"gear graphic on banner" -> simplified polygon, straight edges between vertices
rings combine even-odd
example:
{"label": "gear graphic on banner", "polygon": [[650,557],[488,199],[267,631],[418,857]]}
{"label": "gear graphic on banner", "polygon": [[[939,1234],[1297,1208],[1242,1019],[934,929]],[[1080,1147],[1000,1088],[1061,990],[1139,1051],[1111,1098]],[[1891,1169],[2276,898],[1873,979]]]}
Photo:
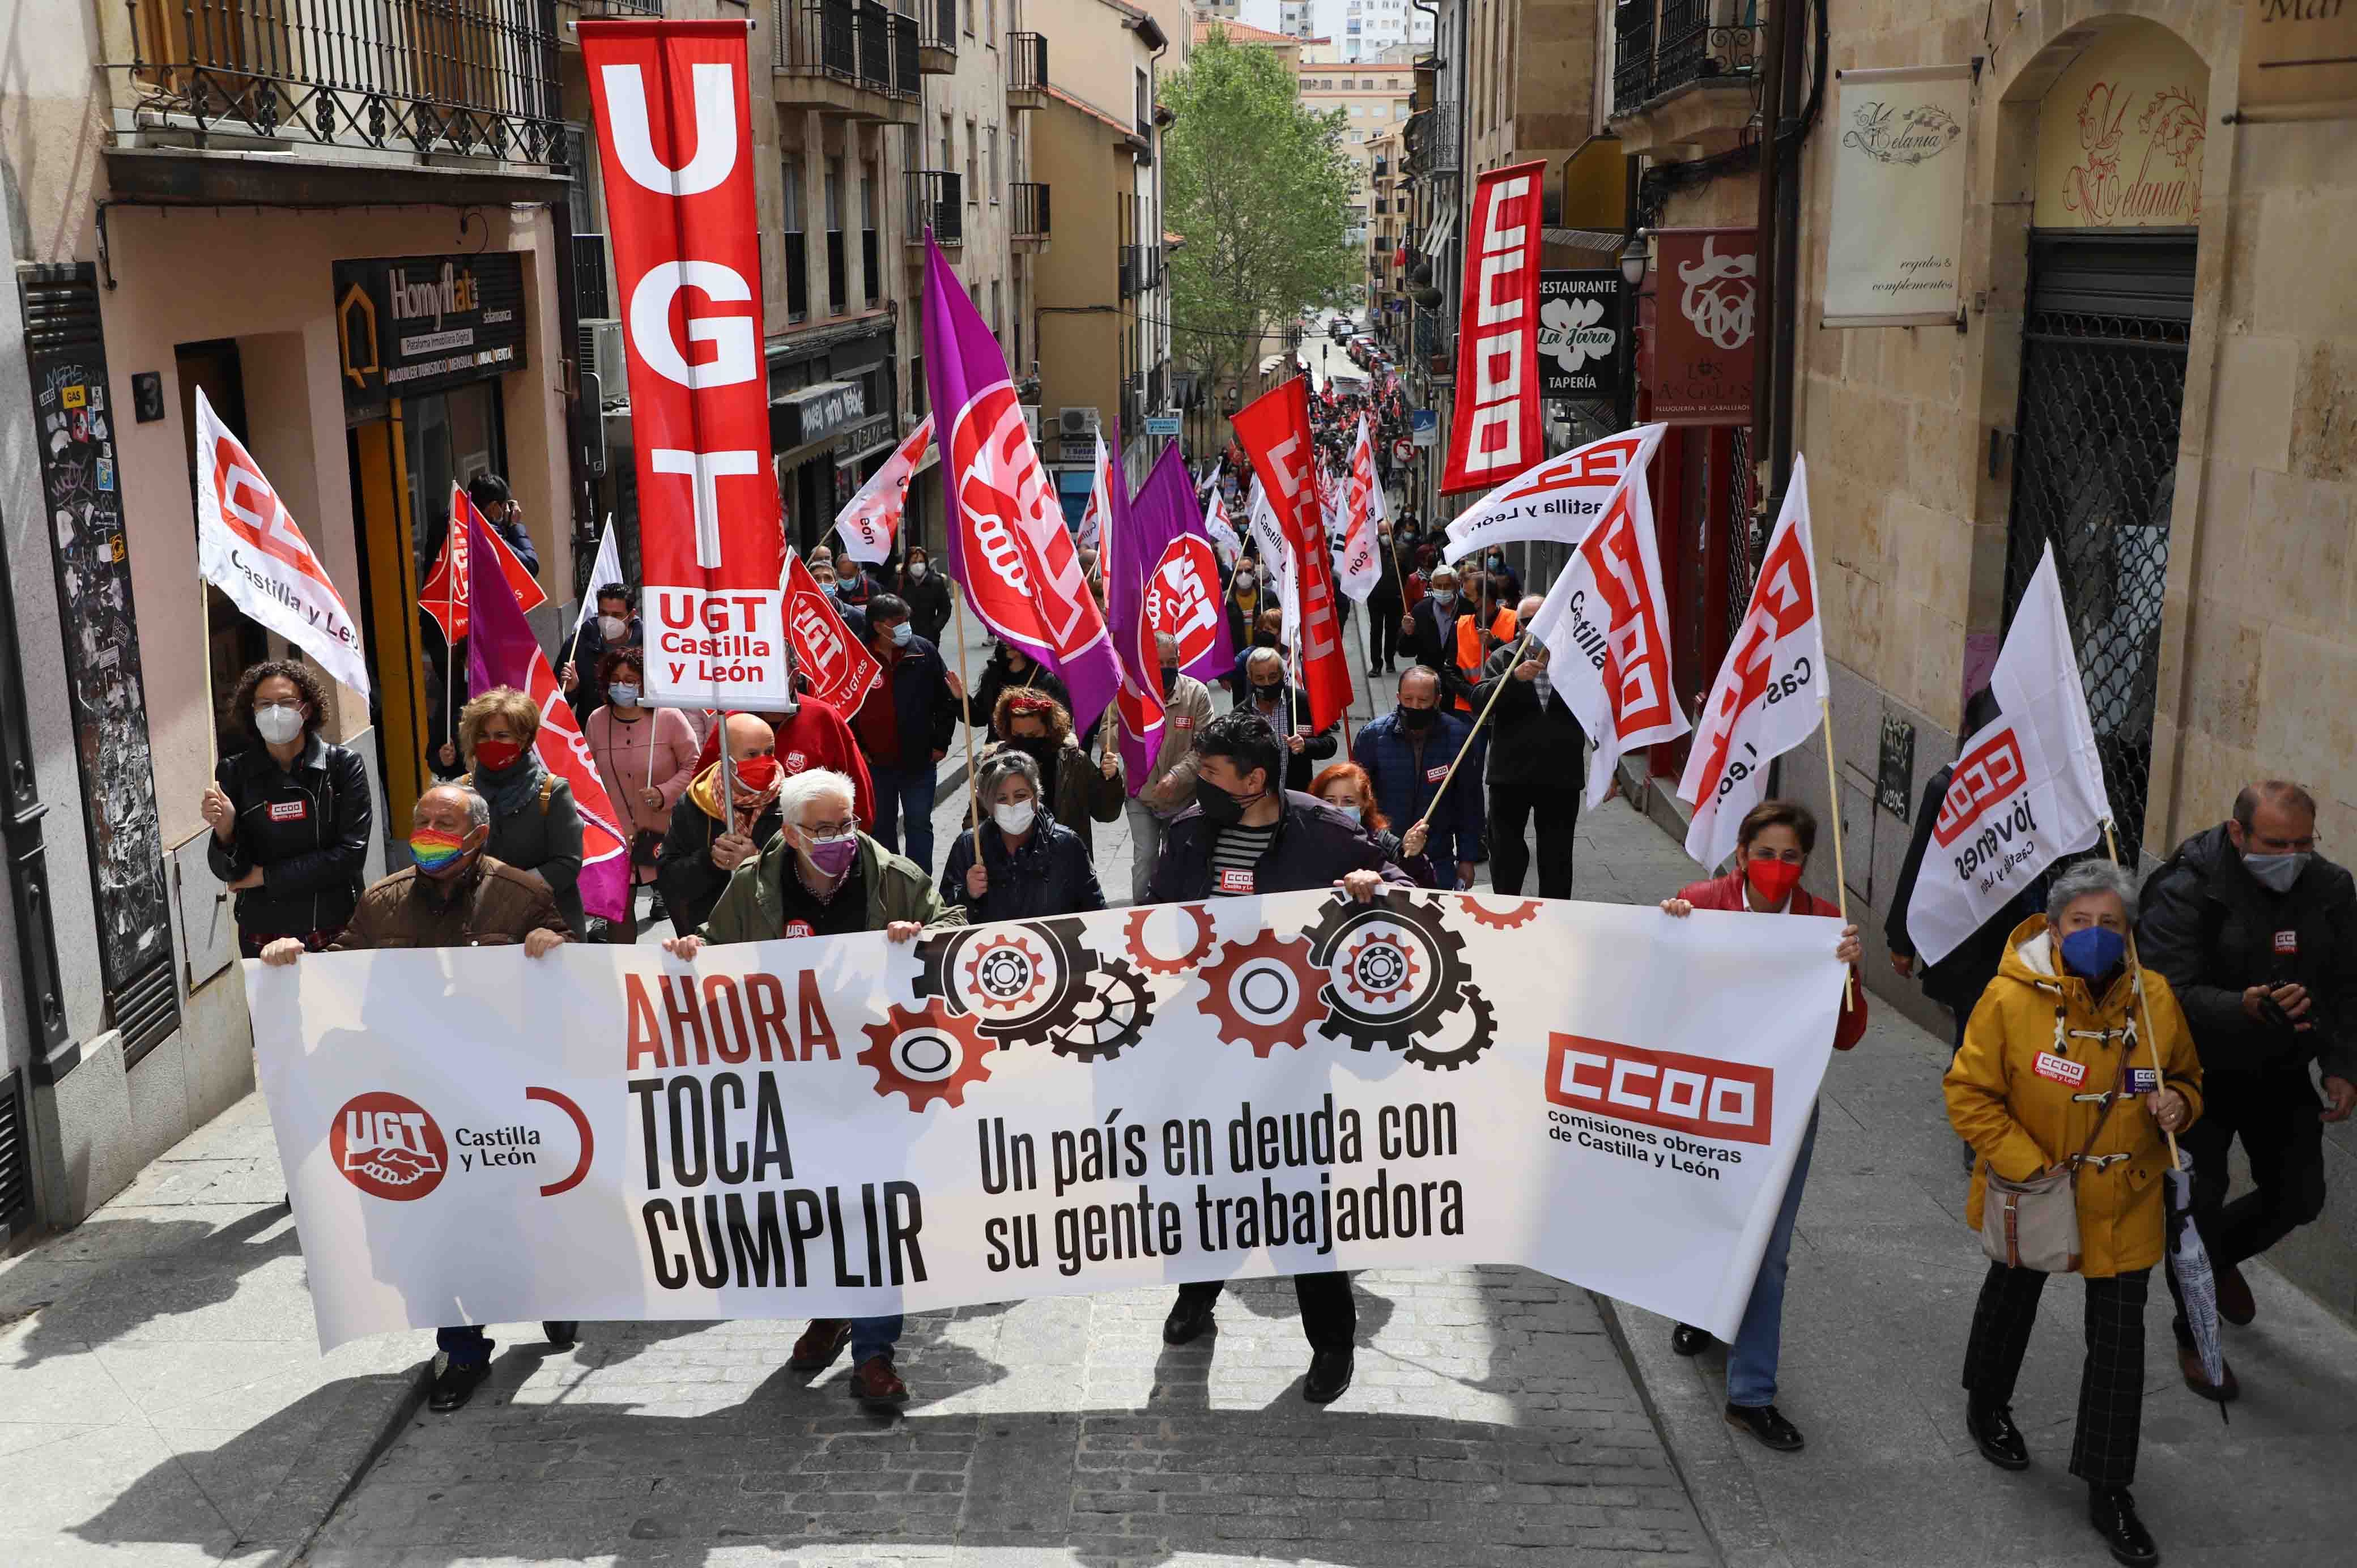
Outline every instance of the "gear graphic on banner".
{"label": "gear graphic on banner", "polygon": [[973,943],[963,968],[968,983],[965,992],[979,1010],[1001,1015],[1026,1011],[1037,1000],[1049,974],[1049,961],[1018,933],[994,933]]}
{"label": "gear graphic on banner", "polygon": [[1473,894],[1458,895],[1458,907],[1478,924],[1490,929],[1502,930],[1514,929],[1534,920],[1542,910],[1541,901],[1533,898],[1515,901],[1504,911],[1493,910]]}
{"label": "gear graphic on banner", "polygon": [[1050,1031],[1048,1037],[1052,1050],[1058,1055],[1084,1062],[1112,1059],[1140,1040],[1153,1015],[1148,983],[1126,961],[1119,958],[1103,961],[1071,1021]]}
{"label": "gear graphic on banner", "polygon": [[[1181,905],[1154,907],[1135,909],[1124,925],[1127,954],[1144,973],[1159,977],[1190,973],[1211,951],[1216,942],[1210,913],[1200,907]],[[1149,921],[1158,915],[1173,916],[1192,922],[1195,939],[1184,952],[1170,958],[1157,956],[1147,947],[1146,931]]]}
{"label": "gear graphic on banner", "polygon": [[1321,998],[1330,1008],[1322,1032],[1364,1052],[1380,1046],[1398,1052],[1438,1036],[1442,1020],[1475,994],[1464,956],[1465,938],[1443,924],[1438,906],[1425,904],[1404,890],[1392,887],[1364,905],[1340,898],[1331,903],[1307,933],[1312,961],[1321,972]]}
{"label": "gear graphic on banner", "polygon": [[1215,1023],[1219,1037],[1225,1043],[1249,1045],[1257,1058],[1266,1058],[1280,1046],[1298,1049],[1306,1044],[1309,1029],[1325,1015],[1318,991],[1327,978],[1311,960],[1307,943],[1264,930],[1248,942],[1229,941],[1220,960],[1200,972],[1210,990],[1197,1004],[1201,1014]]}
{"label": "gear graphic on banner", "polygon": [[973,1019],[954,1015],[938,998],[915,1010],[893,1006],[883,1020],[862,1026],[871,1043],[856,1058],[877,1071],[878,1097],[903,1093],[912,1112],[922,1113],[937,1100],[960,1108],[966,1086],[989,1077],[988,1059],[993,1048]]}
{"label": "gear graphic on banner", "polygon": [[1086,993],[1097,960],[1081,941],[1082,921],[1061,918],[1017,925],[957,929],[920,942],[917,952],[922,969],[913,987],[918,999],[939,998],[953,1015],[975,1015],[983,1034],[1002,1045],[1033,1044],[1072,1020]]}

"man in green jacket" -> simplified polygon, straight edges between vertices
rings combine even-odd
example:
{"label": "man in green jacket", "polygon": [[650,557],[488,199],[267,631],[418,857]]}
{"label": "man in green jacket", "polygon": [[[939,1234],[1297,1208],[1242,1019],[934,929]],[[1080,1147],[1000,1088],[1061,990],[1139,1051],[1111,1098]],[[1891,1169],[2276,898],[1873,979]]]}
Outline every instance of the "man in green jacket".
{"label": "man in green jacket", "polygon": [[[914,863],[857,830],[853,780],[834,769],[813,768],[787,777],[778,798],[781,827],[759,856],[740,864],[698,933],[666,940],[662,946],[673,956],[691,961],[706,943],[731,943],[883,931],[893,943],[911,941],[926,929],[965,925],[963,908],[943,904],[930,877]],[[887,1410],[907,1402],[908,1389],[894,1369],[893,1350],[902,1328],[902,1316],[813,1320],[795,1345],[789,1365],[799,1371],[824,1369],[850,1343],[855,1366],[848,1391],[869,1409]]]}

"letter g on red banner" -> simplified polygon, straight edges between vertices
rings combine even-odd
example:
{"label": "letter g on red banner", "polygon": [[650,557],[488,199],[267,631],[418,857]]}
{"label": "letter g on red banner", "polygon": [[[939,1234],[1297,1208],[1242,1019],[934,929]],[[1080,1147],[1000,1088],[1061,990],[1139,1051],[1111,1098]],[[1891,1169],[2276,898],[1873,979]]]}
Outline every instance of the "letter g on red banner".
{"label": "letter g on red banner", "polygon": [[771,459],[748,78],[748,28],[737,20],[708,22],[585,21],[578,25],[596,120],[629,364],[648,635],[646,694],[664,704],[773,709],[790,694],[780,572],[783,542]]}

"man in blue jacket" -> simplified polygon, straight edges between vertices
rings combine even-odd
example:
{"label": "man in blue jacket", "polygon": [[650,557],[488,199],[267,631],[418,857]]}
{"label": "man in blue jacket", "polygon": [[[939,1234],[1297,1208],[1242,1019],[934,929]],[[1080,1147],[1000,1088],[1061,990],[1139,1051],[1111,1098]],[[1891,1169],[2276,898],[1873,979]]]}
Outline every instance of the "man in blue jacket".
{"label": "man in blue jacket", "polygon": [[959,712],[942,660],[932,643],[914,634],[908,605],[895,595],[877,594],[864,610],[844,608],[846,628],[864,640],[883,666],[882,678],[850,717],[851,727],[867,764],[875,793],[875,838],[888,850],[902,852],[900,817],[907,816],[905,855],[931,875],[936,766],[948,753]]}
{"label": "man in blue jacket", "polygon": [[1402,832],[1431,811],[1429,853],[1436,865],[1453,861],[1460,886],[1470,886],[1475,872],[1484,822],[1480,780],[1482,760],[1479,746],[1450,779],[1450,766],[1469,740],[1472,721],[1440,708],[1441,679],[1430,667],[1415,664],[1399,677],[1396,709],[1361,728],[1353,746],[1353,759],[1372,776],[1380,810]]}

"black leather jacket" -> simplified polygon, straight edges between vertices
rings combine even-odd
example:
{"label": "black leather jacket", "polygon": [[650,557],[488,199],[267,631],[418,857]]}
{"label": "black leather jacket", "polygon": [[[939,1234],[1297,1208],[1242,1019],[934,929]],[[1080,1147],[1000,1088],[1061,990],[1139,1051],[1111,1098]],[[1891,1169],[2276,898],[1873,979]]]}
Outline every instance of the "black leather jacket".
{"label": "black leather jacket", "polygon": [[1087,850],[1077,834],[1043,811],[1037,817],[1032,832],[1010,862],[1002,835],[994,824],[982,828],[983,861],[988,878],[987,891],[978,899],[968,893],[965,877],[974,862],[975,832],[962,832],[952,846],[938,884],[942,904],[964,906],[968,924],[1039,918],[1104,909],[1106,906]]}
{"label": "black leather jacket", "polygon": [[264,870],[264,884],[235,895],[235,917],[242,936],[296,936],[339,929],[350,921],[362,888],[363,869],[372,822],[372,802],[364,767],[356,753],[312,735],[292,768],[282,770],[263,746],[225,758],[217,767],[214,782],[229,798],[237,812],[234,838],[228,843],[210,834],[208,864],[225,885],[258,866]]}
{"label": "black leather jacket", "polygon": [[[1380,846],[1353,818],[1309,795],[1287,790],[1277,832],[1255,868],[1255,895],[1327,888],[1352,870],[1379,870],[1386,881],[1411,886],[1414,882],[1401,868],[1386,860]],[[1216,830],[1198,806],[1190,805],[1171,821],[1147,889],[1146,903],[1193,901],[1211,897],[1211,854]]]}

